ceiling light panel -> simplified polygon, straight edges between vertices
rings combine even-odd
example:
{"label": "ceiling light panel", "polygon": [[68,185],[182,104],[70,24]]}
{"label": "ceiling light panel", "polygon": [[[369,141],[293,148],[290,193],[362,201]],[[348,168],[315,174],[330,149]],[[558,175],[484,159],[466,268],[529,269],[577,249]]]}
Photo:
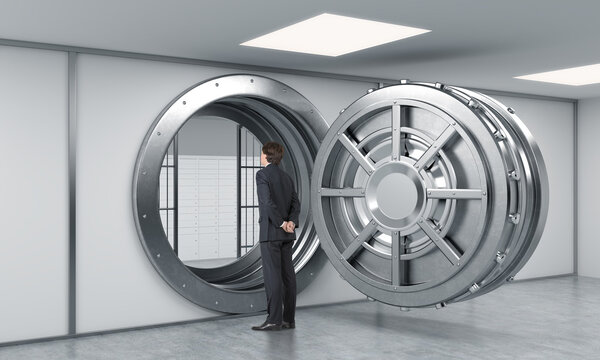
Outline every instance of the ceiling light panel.
{"label": "ceiling light panel", "polygon": [[325,13],[240,44],[246,46],[321,55],[328,56],[338,56],[429,32],[429,30],[368,20]]}
{"label": "ceiling light panel", "polygon": [[595,65],[590,65],[570,68],[534,74],[514,77],[514,78],[529,80],[567,85],[576,86],[586,85],[600,83],[600,64],[593,64]]}

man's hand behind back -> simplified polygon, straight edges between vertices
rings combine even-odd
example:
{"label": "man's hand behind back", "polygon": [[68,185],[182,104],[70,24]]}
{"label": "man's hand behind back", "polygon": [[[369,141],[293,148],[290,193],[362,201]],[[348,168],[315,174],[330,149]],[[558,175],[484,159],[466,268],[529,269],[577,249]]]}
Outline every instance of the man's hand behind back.
{"label": "man's hand behind back", "polygon": [[293,221],[286,221],[282,227],[284,230],[285,231],[289,233],[293,233],[295,229],[295,225]]}

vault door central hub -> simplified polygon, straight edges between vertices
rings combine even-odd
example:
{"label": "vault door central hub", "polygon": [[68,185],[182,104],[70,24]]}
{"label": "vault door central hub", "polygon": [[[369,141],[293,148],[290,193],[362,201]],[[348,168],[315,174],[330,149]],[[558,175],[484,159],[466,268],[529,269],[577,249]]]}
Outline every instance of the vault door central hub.
{"label": "vault door central hub", "polygon": [[368,179],[366,191],[366,197],[368,208],[375,220],[383,226],[396,230],[400,230],[413,225],[424,207],[425,187],[422,180],[413,166],[402,162],[389,162],[376,169]]}

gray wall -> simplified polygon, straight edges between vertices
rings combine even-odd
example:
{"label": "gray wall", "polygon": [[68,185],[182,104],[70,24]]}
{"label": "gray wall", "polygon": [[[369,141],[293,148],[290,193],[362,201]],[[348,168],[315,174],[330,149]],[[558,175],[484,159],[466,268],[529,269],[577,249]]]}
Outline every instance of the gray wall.
{"label": "gray wall", "polygon": [[600,98],[580,100],[579,104],[578,129],[578,191],[579,195],[578,200],[578,270],[579,274],[585,276],[600,277],[600,262],[597,258],[600,254],[600,243],[598,233],[598,212],[596,208],[600,199],[600,188],[597,183],[600,176],[600,151],[598,135],[600,134]]}
{"label": "gray wall", "polygon": [[[163,281],[147,259],[136,234],[131,207],[132,172],[139,147],[150,125],[166,104],[184,89],[196,83],[215,76],[238,72],[223,68],[90,55],[78,55],[77,106],[77,332],[81,333],[204,318],[220,314],[199,307],[182,298]],[[2,178],[1,192],[11,206],[3,206],[0,218],[9,240],[0,242],[0,273],[3,278],[0,302],[0,342],[66,334],[67,302],[67,254],[68,232],[67,200],[66,53],[23,49],[0,46],[1,102],[0,115],[6,138],[0,143],[5,154],[18,154],[22,157],[7,156],[4,162],[15,176]],[[520,278],[568,273],[574,264],[569,252],[569,229],[573,227],[568,207],[571,185],[568,181],[572,168],[572,118],[569,114],[569,104],[546,101],[498,97],[517,110],[542,147],[550,172],[552,219],[560,224],[544,234],[539,249],[521,274]],[[330,123],[341,110],[376,84],[278,73],[261,73],[288,84],[311,100]],[[339,277],[328,263],[310,286],[299,295],[298,306],[364,298]]]}
{"label": "gray wall", "polygon": [[178,134],[179,138],[178,143],[178,147],[179,155],[204,155],[237,156],[237,124],[232,121],[216,118],[203,116],[205,117],[194,117],[189,120],[183,125]]}
{"label": "gray wall", "polygon": [[0,342],[65,334],[67,330],[68,231],[67,82],[67,58],[65,53],[14,48],[0,46],[0,116],[1,132],[0,151],[3,156],[0,183],[0,197],[2,204],[0,211],[0,317]]}

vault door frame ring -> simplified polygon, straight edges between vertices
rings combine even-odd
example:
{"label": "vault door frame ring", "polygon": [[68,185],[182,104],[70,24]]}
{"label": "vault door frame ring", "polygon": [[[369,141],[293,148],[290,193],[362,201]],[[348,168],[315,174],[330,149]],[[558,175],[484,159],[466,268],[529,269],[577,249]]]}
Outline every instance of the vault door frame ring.
{"label": "vault door frame ring", "polygon": [[[281,114],[289,122],[282,125],[292,128],[301,135],[306,146],[313,154],[303,154],[312,165],[321,142],[329,127],[319,111],[302,95],[285,84],[266,77],[248,74],[232,74],[213,78],[194,85],[177,96],[160,114],[151,125],[141,145],[135,165],[133,179],[133,214],[138,236],[148,258],[163,280],[181,295],[197,305],[213,310],[230,313],[251,313],[266,309],[266,301],[263,286],[240,290],[231,289],[205,281],[189,269],[175,254],[166,237],[158,209],[158,183],[162,161],[173,138],[186,121],[201,110],[211,105],[227,99],[246,99],[258,102]],[[327,259],[320,249],[310,210],[307,216],[306,232],[308,240],[301,258],[296,267],[298,286],[299,291],[308,285]],[[311,204],[307,203],[302,206],[310,208]]]}

